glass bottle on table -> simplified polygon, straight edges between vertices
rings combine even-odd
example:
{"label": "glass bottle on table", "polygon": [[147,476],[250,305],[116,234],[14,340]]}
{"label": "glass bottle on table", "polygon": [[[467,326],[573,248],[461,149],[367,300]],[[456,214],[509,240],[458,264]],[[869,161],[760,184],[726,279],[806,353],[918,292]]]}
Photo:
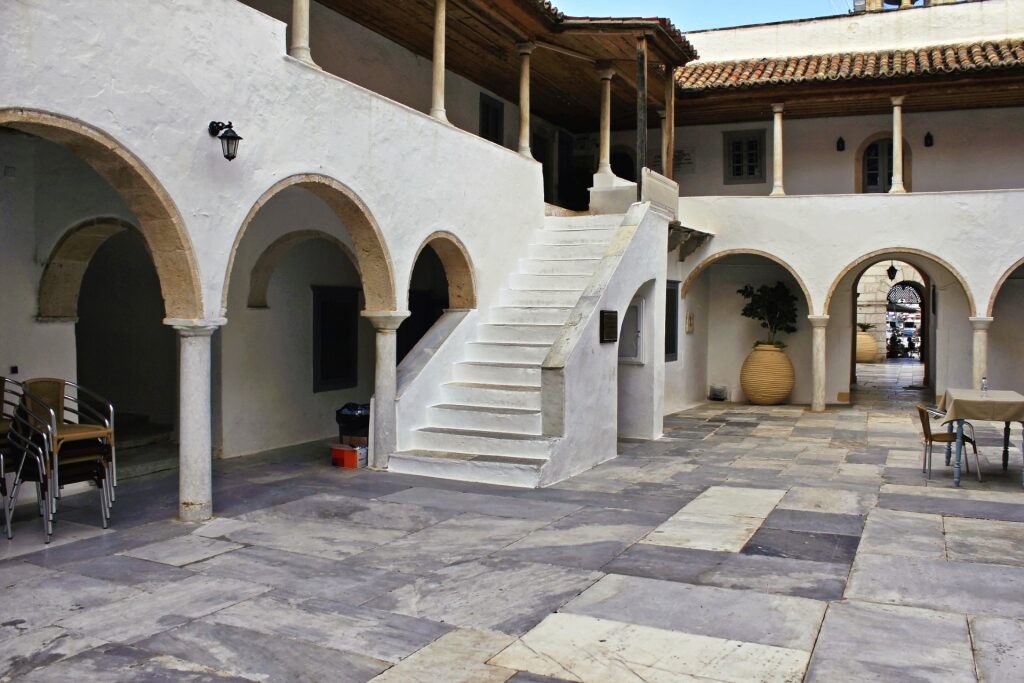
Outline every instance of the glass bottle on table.
{"label": "glass bottle on table", "polygon": [[987,376],[983,376],[981,383],[981,393],[983,397],[987,397],[989,388]]}

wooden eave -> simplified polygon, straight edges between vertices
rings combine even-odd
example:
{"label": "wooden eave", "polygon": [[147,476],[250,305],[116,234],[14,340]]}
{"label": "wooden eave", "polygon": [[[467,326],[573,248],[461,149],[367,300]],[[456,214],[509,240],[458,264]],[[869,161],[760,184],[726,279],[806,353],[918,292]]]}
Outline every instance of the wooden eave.
{"label": "wooden eave", "polygon": [[963,73],[895,78],[792,83],[701,90],[681,89],[677,97],[676,119],[679,125],[699,125],[772,119],[771,104],[778,102],[785,103],[785,118],[790,119],[891,114],[892,108],[890,97],[904,95],[904,112],[919,112],[1024,106],[1024,67],[967,74]]}
{"label": "wooden eave", "polygon": [[[597,130],[600,104],[600,81],[597,64],[607,62],[619,72],[612,86],[613,121],[636,120],[636,37],[647,34],[651,45],[649,98],[651,113],[665,107],[665,64],[687,57],[686,45],[680,44],[658,20],[608,20],[566,19],[531,0],[448,0],[447,19],[446,68],[513,102],[518,102],[519,60],[516,43],[531,41],[539,44],[531,59],[531,105],[534,114],[577,133]],[[432,59],[434,0],[317,0],[328,7],[428,60]]]}

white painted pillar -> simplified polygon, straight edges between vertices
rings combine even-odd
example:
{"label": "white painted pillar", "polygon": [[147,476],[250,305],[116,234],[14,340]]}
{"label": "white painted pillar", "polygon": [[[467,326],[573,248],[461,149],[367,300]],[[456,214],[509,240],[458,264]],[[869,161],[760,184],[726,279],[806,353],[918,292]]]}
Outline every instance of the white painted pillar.
{"label": "white painted pillar", "polygon": [[827,374],[826,351],[826,335],[829,316],[825,315],[817,316],[812,314],[808,319],[812,327],[812,403],[811,408],[812,412],[823,412],[826,407],[826,386]]}
{"label": "white painted pillar", "polygon": [[390,455],[395,452],[397,446],[396,431],[396,388],[397,366],[396,340],[398,327],[411,314],[407,311],[363,311],[362,315],[369,320],[376,330],[376,354],[375,379],[372,423],[373,428],[369,466],[375,469],[382,470],[386,469]]}
{"label": "white painted pillar", "polygon": [[310,0],[292,0],[292,20],[290,28],[291,44],[289,50],[289,55],[311,66],[317,66],[312,58],[310,48]]}
{"label": "white painted pillar", "polygon": [[784,170],[783,163],[783,114],[785,106],[783,103],[774,103],[772,107],[774,118],[773,151],[773,188],[770,196],[785,196],[783,172]]}
{"label": "white painted pillar", "polygon": [[611,82],[616,73],[613,68],[603,68],[598,72],[602,81],[600,121],[599,165],[597,173],[604,175],[612,175],[610,163],[611,113]]}
{"label": "white painted pillar", "polygon": [[980,389],[982,378],[987,376],[988,331],[994,319],[990,317],[970,317],[969,320],[973,329],[972,368],[973,389]]}
{"label": "white painted pillar", "polygon": [[519,154],[532,159],[532,154],[530,140],[530,119],[531,115],[530,94],[530,63],[531,55],[535,48],[534,43],[527,42],[517,44],[517,49],[520,56],[520,88],[519,111],[520,118],[519,127]]}
{"label": "white painted pillar", "polygon": [[179,409],[178,424],[179,446],[179,518],[185,522],[199,522],[212,517],[211,355],[211,336],[218,327],[224,324],[224,320],[189,320],[169,319],[164,322],[177,330],[179,337]]}
{"label": "white painted pillar", "polygon": [[903,126],[902,107],[904,100],[904,96],[893,96],[891,100],[893,108],[893,161],[891,193],[905,193],[903,155]]}
{"label": "white painted pillar", "polygon": [[445,45],[446,33],[446,0],[435,0],[435,13],[433,59],[433,75],[431,116],[443,122],[447,122],[445,106],[445,66],[446,49]]}

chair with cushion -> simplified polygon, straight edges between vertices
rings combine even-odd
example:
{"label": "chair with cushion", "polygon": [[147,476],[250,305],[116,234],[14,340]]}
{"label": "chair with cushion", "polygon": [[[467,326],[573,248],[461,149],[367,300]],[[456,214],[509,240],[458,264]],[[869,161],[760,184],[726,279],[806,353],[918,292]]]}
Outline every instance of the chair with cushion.
{"label": "chair with cushion", "polygon": [[[918,405],[916,406],[922,426],[924,447],[922,466],[922,472],[927,474],[930,480],[932,471],[932,456],[934,443],[950,444],[956,442],[956,432],[944,432],[932,433],[930,419],[944,417],[945,413],[937,408]],[[966,432],[963,438],[965,444],[970,444],[975,455],[976,471],[979,482],[982,481],[980,469],[980,462],[973,425],[965,420],[964,427]],[[963,461],[965,469],[969,473],[968,459],[965,453]]]}

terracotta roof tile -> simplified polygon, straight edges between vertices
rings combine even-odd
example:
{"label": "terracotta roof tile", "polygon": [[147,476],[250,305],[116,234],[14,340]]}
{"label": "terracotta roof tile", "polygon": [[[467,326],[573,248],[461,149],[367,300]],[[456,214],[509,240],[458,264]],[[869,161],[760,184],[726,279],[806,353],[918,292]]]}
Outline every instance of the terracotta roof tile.
{"label": "terracotta roof tile", "polygon": [[763,58],[721,62],[697,62],[680,69],[677,77],[682,88],[689,91],[749,87],[762,85],[833,80],[874,79],[1020,67],[1024,67],[1024,38],[925,47],[916,49],[855,52],[775,58]]}

